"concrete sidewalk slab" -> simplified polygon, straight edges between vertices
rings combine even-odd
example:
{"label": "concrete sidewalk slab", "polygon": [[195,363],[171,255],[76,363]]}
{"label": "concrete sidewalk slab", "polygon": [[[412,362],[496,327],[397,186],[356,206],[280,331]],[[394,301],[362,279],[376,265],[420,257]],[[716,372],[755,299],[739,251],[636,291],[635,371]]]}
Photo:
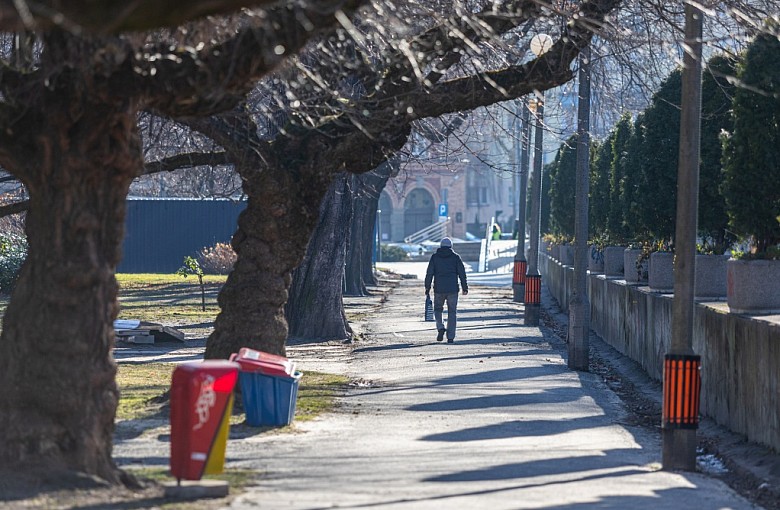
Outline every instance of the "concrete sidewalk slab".
{"label": "concrete sidewalk slab", "polygon": [[[660,471],[660,439],[657,432],[627,425],[627,414],[620,401],[595,375],[569,371],[562,356],[562,345],[538,328],[522,327],[522,305],[511,302],[511,289],[474,286],[468,296],[461,296],[456,344],[435,342],[435,325],[423,321],[422,281],[404,281],[388,298],[379,315],[366,321],[366,339],[355,346],[351,360],[342,366],[362,383],[347,393],[338,411],[314,421],[296,425],[299,434],[253,436],[229,442],[227,461],[233,467],[249,467],[268,473],[253,487],[235,500],[229,508],[318,509],[337,508],[439,509],[598,508],[631,509],[756,509],[718,480],[696,473],[673,473]],[[264,453],[258,459],[258,446]]]}

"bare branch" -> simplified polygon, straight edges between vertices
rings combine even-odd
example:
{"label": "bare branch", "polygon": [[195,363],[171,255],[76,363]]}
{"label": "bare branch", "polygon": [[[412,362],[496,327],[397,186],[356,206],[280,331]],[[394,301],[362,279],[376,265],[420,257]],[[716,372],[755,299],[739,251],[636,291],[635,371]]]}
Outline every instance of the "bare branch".
{"label": "bare branch", "polygon": [[310,0],[300,5],[286,5],[267,11],[260,25],[242,29],[236,36],[221,44],[200,52],[188,49],[161,47],[158,58],[149,59],[147,55],[137,55],[133,62],[135,89],[142,91],[146,107],[172,117],[202,116],[230,109],[241,101],[257,80],[271,71],[292,54],[296,53],[313,37],[336,24],[337,15],[357,10],[366,0]]}
{"label": "bare branch", "polygon": [[27,210],[29,206],[29,200],[23,200],[25,201],[17,202],[0,206],[0,217],[4,217],[10,215],[19,213]]}
{"label": "bare branch", "polygon": [[100,35],[115,34],[126,31],[141,31],[156,28],[178,26],[186,21],[206,16],[234,12],[244,7],[257,7],[279,3],[278,0],[140,0],[129,2],[125,0],[69,0],[65,2],[58,0],[29,0],[20,2],[12,0],[0,0],[0,31],[18,31],[23,30],[42,31],[58,27],[74,32],[86,32]]}
{"label": "bare branch", "polygon": [[155,161],[146,163],[143,175],[149,175],[162,172],[170,172],[182,169],[204,166],[231,165],[232,161],[227,156],[225,151],[220,152],[200,152],[181,154]]}

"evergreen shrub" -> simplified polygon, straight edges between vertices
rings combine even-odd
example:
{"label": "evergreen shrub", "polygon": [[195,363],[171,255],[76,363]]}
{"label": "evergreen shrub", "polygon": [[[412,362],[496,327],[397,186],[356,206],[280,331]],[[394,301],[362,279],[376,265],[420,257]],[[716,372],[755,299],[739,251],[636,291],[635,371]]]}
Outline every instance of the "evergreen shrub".
{"label": "evergreen shrub", "polygon": [[768,34],[759,34],[748,48],[738,69],[738,79],[743,86],[737,87],[733,103],[733,131],[723,135],[724,162],[722,190],[726,200],[730,229],[752,244],[751,255],[756,258],[777,258],[777,247],[780,242],[780,138],[780,40],[775,36]]}
{"label": "evergreen shrub", "polygon": [[381,260],[384,262],[394,262],[405,261],[408,259],[407,254],[401,247],[395,246],[381,245]]}
{"label": "evergreen shrub", "polygon": [[0,233],[0,292],[9,293],[12,289],[18,277],[19,270],[27,256],[28,246],[26,237],[22,235],[11,233]]}

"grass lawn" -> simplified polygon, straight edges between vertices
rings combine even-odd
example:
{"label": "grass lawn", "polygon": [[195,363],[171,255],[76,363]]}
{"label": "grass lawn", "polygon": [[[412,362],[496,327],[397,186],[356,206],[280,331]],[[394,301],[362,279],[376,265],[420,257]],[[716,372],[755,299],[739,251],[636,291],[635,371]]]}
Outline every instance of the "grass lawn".
{"label": "grass lawn", "polygon": [[[158,274],[118,274],[120,311],[119,318],[144,320],[171,326],[209,329],[218,314],[217,295],[226,280],[226,276],[205,276],[204,281],[206,311],[202,310],[200,286],[196,277]],[[133,438],[149,424],[154,428],[163,427],[169,416],[169,391],[175,363],[135,361],[119,361],[116,381],[121,393],[116,418],[118,435],[131,434]],[[146,485],[140,490],[131,490],[120,487],[96,488],[66,487],[45,493],[28,496],[22,501],[41,508],[64,508],[63,501],[74,502],[72,508],[144,508],[151,507],[169,510],[214,510],[225,506],[230,499],[223,499],[173,502],[162,497],[162,488],[157,484]],[[335,408],[337,397],[345,392],[349,381],[347,377],[328,373],[305,372],[301,379],[296,404],[295,422],[310,420]],[[250,435],[292,432],[293,427],[278,427],[256,428],[247,426],[241,406],[235,406],[231,420],[231,438],[236,439]],[[232,496],[253,483],[263,472],[248,469],[227,467],[222,474],[207,477],[229,481]],[[171,480],[169,469],[161,465],[141,468],[129,468],[129,472],[139,478],[156,481]],[[8,304],[8,296],[0,296],[0,317]]]}
{"label": "grass lawn", "polygon": [[217,296],[227,277],[223,275],[204,275],[205,305],[205,312],[202,308],[202,298],[200,286],[197,277],[193,276],[185,278],[176,275],[158,274],[116,274],[120,289],[119,296],[120,306],[119,319],[132,319],[174,325],[190,322],[198,323],[213,321],[218,313]]}
{"label": "grass lawn", "polygon": [[[223,275],[205,275],[204,280],[206,295],[206,311],[201,310],[201,293],[197,278],[193,276],[186,278],[170,274],[116,274],[119,286],[120,319],[135,319],[171,325],[193,322],[213,322],[219,310],[215,299],[227,277]],[[120,399],[116,420],[145,419],[160,412],[160,402],[168,400],[164,396],[170,387],[174,364],[157,362],[145,363],[126,363],[119,364],[117,381],[120,391]],[[306,371],[300,382],[296,411],[296,420],[301,421],[309,420],[333,408],[336,397],[346,388],[349,379],[339,375]],[[230,422],[237,424],[244,422],[244,414],[237,412]],[[4,311],[9,299],[6,295],[0,298],[0,316]]]}
{"label": "grass lawn", "polygon": [[[226,276],[208,276],[204,278],[206,310],[201,309],[201,290],[196,277],[183,278],[175,275],[160,275],[118,274],[117,279],[119,283],[120,318],[135,319],[171,325],[186,325],[196,323],[211,324],[219,311],[216,301],[217,294],[226,280]],[[160,362],[121,362],[118,367],[117,380],[120,392],[117,421],[142,421],[150,419],[159,424],[161,419],[167,421],[170,409],[168,392],[175,364]],[[349,378],[339,375],[306,371],[301,379],[296,404],[295,422],[310,420],[334,408],[337,397],[345,391]],[[223,474],[206,476],[210,479],[227,480],[232,494],[240,493],[263,473],[247,469],[226,467]],[[231,437],[240,437],[244,434],[284,433],[292,427],[272,427],[256,429],[247,425],[242,407],[235,405],[231,421]],[[161,466],[128,469],[135,477],[161,482],[171,480],[169,468]],[[204,510],[225,506],[215,500],[215,503],[157,501],[158,507],[167,510]]]}
{"label": "grass lawn", "polygon": [[[174,365],[169,363],[121,363],[118,370],[117,381],[120,391],[120,398],[117,414],[117,420],[137,420],[151,417],[160,412],[160,402],[165,400],[164,395],[169,388]],[[300,421],[309,420],[333,408],[335,399],[346,387],[348,380],[346,376],[316,372],[306,372],[301,379],[297,400],[295,420]],[[231,424],[239,424],[244,422],[244,413],[235,409]]]}

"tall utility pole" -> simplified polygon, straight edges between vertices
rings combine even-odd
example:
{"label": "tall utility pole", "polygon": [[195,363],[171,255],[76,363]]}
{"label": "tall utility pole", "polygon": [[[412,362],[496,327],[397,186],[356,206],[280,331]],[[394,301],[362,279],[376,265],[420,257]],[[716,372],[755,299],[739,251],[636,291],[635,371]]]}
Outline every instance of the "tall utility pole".
{"label": "tall utility pole", "polygon": [[530,113],[527,106],[524,101],[518,105],[518,117],[522,120],[518,134],[521,149],[520,154],[519,196],[518,223],[518,238],[517,251],[514,258],[513,285],[513,302],[524,302],[525,284],[525,277],[527,269],[527,262],[525,254],[525,237],[527,181],[529,168],[530,122]]}
{"label": "tall utility pole", "polygon": [[664,470],[696,470],[696,429],[698,425],[700,382],[700,356],[695,355],[692,346],[694,304],[695,248],[697,228],[698,190],[700,155],[701,79],[702,67],[702,12],[690,3],[686,3],[685,10],[686,16],[683,69],[682,76],[682,92],[675,245],[674,288],[671,347],[665,358],[664,368],[663,411],[663,434],[662,461]]}
{"label": "tall utility pole", "polygon": [[538,261],[540,226],[540,206],[541,198],[543,139],[542,129],[544,109],[543,95],[535,102],[536,108],[535,138],[534,147],[534,173],[532,181],[531,199],[530,238],[527,270],[525,283],[524,312],[524,326],[538,326],[540,321],[541,307],[541,275],[538,270]]}
{"label": "tall utility pole", "polygon": [[589,131],[590,101],[590,46],[583,48],[579,56],[578,89],[578,127],[576,163],[575,214],[575,239],[574,284],[572,296],[569,303],[568,358],[568,366],[574,370],[589,371],[589,351],[590,307],[587,291],[587,256],[589,193],[589,146],[590,142]]}

